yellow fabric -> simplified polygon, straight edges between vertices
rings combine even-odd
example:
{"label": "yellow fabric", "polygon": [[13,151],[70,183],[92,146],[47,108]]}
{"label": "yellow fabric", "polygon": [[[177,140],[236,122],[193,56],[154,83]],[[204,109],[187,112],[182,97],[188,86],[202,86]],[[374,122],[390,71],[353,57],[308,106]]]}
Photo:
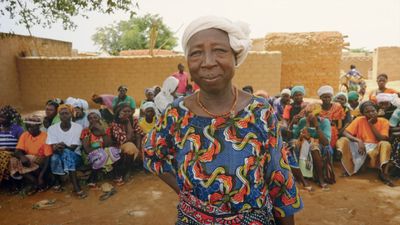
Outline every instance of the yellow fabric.
{"label": "yellow fabric", "polygon": [[139,123],[140,128],[145,132],[143,133],[147,133],[146,134],[150,132],[155,126],[156,119],[154,118],[153,117],[153,121],[152,123],[148,123],[145,118],[140,118]]}
{"label": "yellow fabric", "polygon": [[380,141],[377,146],[374,150],[369,152],[368,155],[370,159],[368,166],[371,168],[382,168],[382,166],[389,162],[391,153],[391,145],[389,142],[385,141]]}

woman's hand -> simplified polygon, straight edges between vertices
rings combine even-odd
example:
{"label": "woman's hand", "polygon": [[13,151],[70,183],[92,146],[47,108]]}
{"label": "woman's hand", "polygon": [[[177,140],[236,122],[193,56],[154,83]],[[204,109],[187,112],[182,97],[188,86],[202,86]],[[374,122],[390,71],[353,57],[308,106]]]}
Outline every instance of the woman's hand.
{"label": "woman's hand", "polygon": [[20,158],[20,160],[23,166],[25,167],[29,167],[31,166],[31,162],[30,161],[25,155],[21,155]]}
{"label": "woman's hand", "polygon": [[361,155],[365,155],[366,153],[366,148],[364,142],[360,140],[358,140],[358,145],[359,149],[358,151]]}

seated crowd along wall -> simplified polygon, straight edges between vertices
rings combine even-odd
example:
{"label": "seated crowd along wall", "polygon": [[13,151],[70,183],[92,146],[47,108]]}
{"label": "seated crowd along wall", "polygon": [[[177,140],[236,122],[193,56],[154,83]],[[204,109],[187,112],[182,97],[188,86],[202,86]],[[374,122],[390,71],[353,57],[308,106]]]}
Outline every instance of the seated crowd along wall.
{"label": "seated crowd along wall", "polygon": [[363,75],[365,79],[372,79],[372,75],[373,59],[372,55],[365,55],[363,56],[359,54],[355,55],[351,54],[347,55],[342,55],[341,64],[340,68],[341,72],[346,73],[350,70],[350,65],[355,65],[358,71]]}
{"label": "seated crowd along wall", "polygon": [[268,51],[280,51],[282,54],[282,63],[281,88],[297,85],[304,85],[306,89],[306,96],[311,97],[317,96],[317,91],[320,86],[325,85],[330,85],[336,89],[338,88],[341,58],[342,49],[344,45],[343,37],[341,33],[337,32],[313,32],[309,33],[272,33],[267,35],[265,39],[265,49]]}
{"label": "seated crowd along wall", "polygon": [[0,33],[0,105],[11,104],[18,108],[22,108],[20,94],[19,76],[17,71],[16,58],[20,56],[71,56],[72,48],[72,43],[47,39],[19,35],[15,35],[4,33]]}
{"label": "seated crowd along wall", "polygon": [[[93,106],[91,99],[92,94],[117,94],[117,87],[122,84],[127,85],[129,89],[127,94],[134,97],[138,102],[144,98],[144,89],[156,85],[161,85],[166,77],[177,71],[177,64],[185,62],[184,57],[180,55],[176,56],[138,57],[85,57],[81,58],[73,57],[32,57],[18,58],[18,69],[20,77],[21,97],[24,108],[24,110],[38,110],[43,108],[46,101],[51,98],[58,97],[65,99],[69,96],[84,98]],[[280,53],[272,53],[265,52],[261,53],[250,54],[244,63],[237,72],[234,81],[239,88],[245,85],[252,85],[257,89],[266,89],[269,91],[279,92],[281,61],[281,57]]]}
{"label": "seated crowd along wall", "polygon": [[373,66],[374,64],[373,73],[373,79],[376,79],[377,75],[384,73],[388,75],[389,77],[389,81],[391,81],[400,80],[400,46],[396,46],[398,47],[380,47],[376,49],[375,50],[373,57]]}

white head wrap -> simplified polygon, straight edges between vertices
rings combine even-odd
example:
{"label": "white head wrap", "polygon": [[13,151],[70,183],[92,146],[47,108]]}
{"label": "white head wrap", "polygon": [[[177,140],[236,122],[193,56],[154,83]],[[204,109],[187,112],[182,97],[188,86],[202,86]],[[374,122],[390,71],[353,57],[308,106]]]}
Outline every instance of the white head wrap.
{"label": "white head wrap", "polygon": [[334,91],[332,87],[328,85],[323,85],[325,86],[320,87],[317,92],[317,93],[319,97],[324,94],[331,94],[333,97]]}
{"label": "white head wrap", "polygon": [[169,76],[164,82],[160,93],[154,98],[154,102],[156,106],[157,110],[156,111],[158,115],[163,112],[168,105],[174,101],[174,96],[171,95],[176,89],[178,87],[179,81],[178,79],[172,76]]}
{"label": "white head wrap", "polygon": [[378,103],[383,102],[390,102],[390,103],[392,102],[394,98],[393,94],[383,93],[381,93],[377,95],[376,98]]}
{"label": "white head wrap", "polygon": [[141,107],[142,110],[144,111],[149,108],[153,108],[154,110],[155,111],[156,111],[156,107],[155,103],[151,101],[148,101],[144,103],[143,104]]}
{"label": "white head wrap", "polygon": [[242,64],[251,48],[251,39],[249,38],[250,30],[248,24],[241,22],[236,22],[234,23],[229,20],[225,18],[214,16],[204,16],[206,17],[201,17],[191,22],[186,28],[183,35],[182,40],[182,45],[186,59],[189,51],[187,44],[192,36],[200,31],[208,29],[213,28],[219,29],[224,31],[228,34],[231,47],[236,54],[236,60],[237,58],[236,67]]}
{"label": "white head wrap", "polygon": [[87,114],[87,117],[91,114],[93,113],[97,115],[101,118],[101,114],[99,110],[95,109],[91,109],[93,110],[89,110]]}
{"label": "white head wrap", "polygon": [[87,101],[83,99],[76,98],[70,97],[68,97],[65,102],[65,104],[68,104],[74,107],[74,108],[77,107],[81,108],[86,111],[87,110],[89,109],[89,106]]}
{"label": "white head wrap", "polygon": [[289,89],[284,89],[281,91],[281,95],[286,94],[290,96],[291,96],[291,90]]}
{"label": "white head wrap", "polygon": [[391,105],[397,106],[395,107],[400,108],[400,99],[398,95],[399,94],[393,94],[393,98],[391,103],[393,104]]}

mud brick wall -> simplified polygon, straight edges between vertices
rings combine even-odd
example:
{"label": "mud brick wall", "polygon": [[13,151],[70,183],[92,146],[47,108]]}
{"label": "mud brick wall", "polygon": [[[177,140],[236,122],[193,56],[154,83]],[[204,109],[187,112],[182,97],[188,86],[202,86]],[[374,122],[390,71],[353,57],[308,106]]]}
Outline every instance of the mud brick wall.
{"label": "mud brick wall", "polygon": [[19,56],[70,56],[71,54],[72,43],[26,36],[4,34],[6,33],[0,33],[0,105],[10,104],[20,109],[22,106],[20,96],[19,76],[16,64],[16,58]]}
{"label": "mud brick wall", "polygon": [[338,88],[342,49],[344,45],[342,33],[337,32],[313,32],[309,33],[271,33],[266,36],[265,47],[266,51],[280,51],[282,54],[281,88],[297,85],[304,85],[306,89],[306,95],[309,97],[316,97],[318,88],[323,85],[331,85],[336,89]]}
{"label": "mud brick wall", "polygon": [[373,59],[372,55],[350,54],[346,55],[342,55],[341,65],[340,67],[341,71],[345,73],[349,71],[351,65],[355,65],[358,71],[367,79],[372,79],[372,75]]}
{"label": "mud brick wall", "polygon": [[[127,85],[129,89],[127,94],[134,97],[138,103],[144,96],[144,89],[156,85],[161,85],[165,78],[173,73],[177,70],[177,64],[186,62],[181,54],[177,56],[160,56],[152,57],[148,56],[114,57],[33,57],[18,58],[17,64],[20,76],[21,96],[22,102],[25,110],[37,110],[43,108],[43,104],[50,98],[59,97],[64,99],[70,96],[87,99],[89,103],[93,106],[93,104],[90,100],[92,94],[116,94],[118,86],[122,84]],[[245,61],[236,72],[234,83],[239,87],[246,85],[253,85],[255,89],[264,89],[271,93],[278,93],[280,89],[281,59],[281,54],[278,52],[260,52],[256,53],[251,53]]]}
{"label": "mud brick wall", "polygon": [[376,49],[375,50],[373,58],[374,69],[373,70],[373,79],[376,79],[377,75],[384,73],[388,75],[389,77],[389,81],[391,81],[400,80],[400,46],[396,46],[398,47],[380,47]]}

